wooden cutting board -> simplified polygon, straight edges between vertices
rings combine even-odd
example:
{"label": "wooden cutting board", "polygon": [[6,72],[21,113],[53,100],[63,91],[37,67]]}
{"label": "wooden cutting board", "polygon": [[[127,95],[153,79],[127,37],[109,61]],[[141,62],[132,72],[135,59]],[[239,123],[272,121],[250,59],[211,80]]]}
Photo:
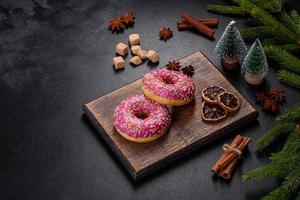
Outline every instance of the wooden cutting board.
{"label": "wooden cutting board", "polygon": [[[243,125],[256,118],[258,114],[254,107],[248,103],[246,99],[241,95],[207,58],[204,54],[199,51],[181,59],[180,62],[183,66],[190,65],[195,66],[195,73],[192,78],[196,84],[195,100],[189,104],[184,106],[172,108],[172,123],[168,131],[164,136],[157,140],[149,143],[141,144],[128,141],[118,134],[113,125],[113,114],[116,107],[123,99],[135,94],[141,94],[141,79],[135,81],[97,99],[84,105],[83,110],[87,116],[92,122],[104,139],[132,176],[136,180],[178,158],[215,139]],[[238,96],[241,103],[241,108],[236,114],[228,116],[226,120],[213,124],[203,122],[201,118],[201,89],[212,85],[219,85]]]}

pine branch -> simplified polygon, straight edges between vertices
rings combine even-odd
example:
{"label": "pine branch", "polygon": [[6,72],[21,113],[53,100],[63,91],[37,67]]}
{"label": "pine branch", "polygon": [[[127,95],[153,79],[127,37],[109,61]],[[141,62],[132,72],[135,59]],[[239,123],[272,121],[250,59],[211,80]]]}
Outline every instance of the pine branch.
{"label": "pine branch", "polygon": [[[283,13],[280,17],[280,13],[272,15],[272,12],[276,12],[276,8],[280,8],[277,10],[284,10],[283,7],[287,0],[230,0],[235,6],[208,5],[208,10],[221,14],[250,15],[260,24],[260,27],[253,27],[242,30],[242,35],[245,39],[250,40],[258,37],[263,38],[263,42],[264,46],[275,45],[275,50],[266,48],[269,52],[272,58],[285,68],[297,73],[300,73],[300,59],[288,53],[298,53],[300,49],[300,17],[297,11],[291,11],[289,16],[283,11]],[[296,74],[290,73],[287,71],[280,71],[278,74],[278,79],[287,84],[293,87],[300,88],[299,78]],[[271,27],[269,32],[265,31],[262,27],[266,26]],[[278,49],[281,50],[279,53]]]}
{"label": "pine branch", "polygon": [[218,5],[208,4],[207,9],[212,12],[220,14],[233,15],[239,15],[243,16],[246,15],[246,14],[245,10],[244,10],[238,6],[224,6]]}
{"label": "pine branch", "polygon": [[281,45],[286,43],[287,42],[282,39],[283,38],[277,37],[270,37],[272,38],[267,38],[263,39],[263,42],[261,42],[265,45],[263,46],[276,45]]}
{"label": "pine branch", "polygon": [[297,125],[300,121],[300,103],[292,106],[285,111],[285,113],[276,118],[277,125],[266,133],[258,142],[257,144],[261,144],[262,149],[269,145],[273,141],[278,138],[285,133],[289,135],[281,151],[277,153],[273,153],[270,158],[273,162],[269,165],[263,166],[252,170],[247,172],[242,178],[244,182],[253,181],[259,181],[264,180],[267,178],[279,178],[283,179],[282,184],[273,191],[263,198],[263,200],[287,200],[292,198],[300,188],[300,172],[299,168],[300,164],[300,129],[298,125]]}
{"label": "pine branch", "polygon": [[260,27],[255,27],[245,28],[241,30],[241,34],[244,40],[255,40],[256,38],[260,38],[260,39],[272,36],[273,32],[272,27],[266,26],[258,26]]}
{"label": "pine branch", "polygon": [[283,165],[273,164],[269,164],[271,165],[262,166],[254,169],[247,172],[242,176],[242,180],[245,182],[255,181],[256,182],[262,181],[268,178],[281,178],[285,176],[287,172],[286,173],[285,167],[281,166]]}
{"label": "pine branch", "polygon": [[[292,131],[287,140],[287,141],[284,146],[282,150],[283,153],[289,152],[291,153],[295,153],[299,156],[300,154],[298,154],[300,149],[300,132],[295,129],[296,130]],[[298,111],[298,116],[300,119],[300,115]]]}
{"label": "pine branch", "polygon": [[291,17],[294,22],[295,23],[299,25],[300,25],[300,18],[299,14],[296,10],[292,10],[291,9],[290,14]]}
{"label": "pine branch", "polygon": [[281,20],[289,30],[293,31],[295,34],[299,35],[300,33],[297,25],[288,14],[284,11],[280,13],[280,18]]}
{"label": "pine branch", "polygon": [[293,123],[299,123],[300,121],[300,103],[297,104],[293,106],[289,109],[285,113],[281,115],[276,118],[276,121],[280,123],[284,122]]}
{"label": "pine branch", "polygon": [[286,51],[277,47],[271,45],[269,46],[265,46],[264,50],[265,50],[266,55],[270,57],[274,60],[278,62],[281,66],[285,68],[295,72],[300,73],[300,59],[292,55]]}
{"label": "pine branch", "polygon": [[261,152],[263,150],[276,140],[281,136],[287,134],[295,128],[295,125],[290,123],[283,123],[275,126],[262,136],[257,142],[255,146],[257,152]]}
{"label": "pine branch", "polygon": [[300,76],[292,72],[290,72],[286,70],[279,70],[277,74],[278,79],[286,84],[291,85],[289,86],[295,87],[299,89],[300,89]]}
{"label": "pine branch", "polygon": [[288,163],[292,166],[295,166],[295,163],[299,163],[300,159],[300,155],[296,155],[292,152],[285,150],[283,150],[278,153],[274,153],[268,158],[271,160],[275,163]]}
{"label": "pine branch", "polygon": [[272,0],[274,1],[266,0],[251,0],[252,3],[261,7],[264,9],[274,13],[280,12],[282,11],[283,5],[285,1],[286,0]]}
{"label": "pine branch", "polygon": [[276,45],[276,47],[284,50],[290,52],[296,52],[300,50],[300,46],[296,44],[283,44],[281,45]]}
{"label": "pine branch", "polygon": [[[289,108],[286,109],[283,115],[285,115],[290,114],[288,113],[295,111],[293,110],[297,110],[300,109],[300,103],[298,103],[294,105],[289,107]],[[280,120],[279,120],[282,115],[276,118],[277,123],[278,122],[280,122]]]}
{"label": "pine branch", "polygon": [[285,200],[290,199],[293,194],[298,191],[298,190],[300,186],[300,170],[296,169],[293,169],[295,170],[290,171],[288,175],[285,178],[283,182],[280,187],[279,187],[275,190],[271,192],[261,200]]}
{"label": "pine branch", "polygon": [[254,4],[251,3],[251,2],[244,0],[243,2],[242,0],[240,4],[242,8],[243,8],[253,17],[259,22],[265,25],[273,27],[281,38],[284,38],[290,41],[296,42],[299,40],[298,39],[297,35],[290,31],[281,23],[269,13],[266,11],[265,11]]}

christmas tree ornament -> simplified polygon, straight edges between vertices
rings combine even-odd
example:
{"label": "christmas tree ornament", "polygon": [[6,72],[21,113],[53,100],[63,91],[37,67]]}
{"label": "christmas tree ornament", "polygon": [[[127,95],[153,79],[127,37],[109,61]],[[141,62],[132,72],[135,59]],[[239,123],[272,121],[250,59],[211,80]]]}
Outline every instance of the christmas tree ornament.
{"label": "christmas tree ornament", "polygon": [[250,49],[245,59],[241,69],[243,75],[246,81],[250,84],[254,85],[258,85],[262,83],[265,76],[268,70],[268,66],[264,50],[261,43],[259,39],[256,39],[256,40]]}
{"label": "christmas tree ornament", "polygon": [[225,30],[216,46],[215,50],[214,51],[221,59],[222,65],[225,69],[229,70],[233,70],[239,67],[239,59],[243,57],[246,54],[247,50],[245,43],[242,38],[235,24],[235,21],[231,21]]}
{"label": "christmas tree ornament", "polygon": [[300,48],[300,13],[296,10],[288,11],[286,0],[240,0],[236,1],[231,1],[232,5],[221,5],[209,4],[207,8],[209,11],[221,14],[248,17],[250,16],[257,22],[255,26],[248,27],[241,29],[241,35],[244,40],[252,41],[259,37],[262,40],[266,56],[274,60],[278,64],[280,69],[277,73],[277,78],[282,82],[292,87],[300,89],[300,72],[299,68],[300,64],[300,59],[297,55]]}

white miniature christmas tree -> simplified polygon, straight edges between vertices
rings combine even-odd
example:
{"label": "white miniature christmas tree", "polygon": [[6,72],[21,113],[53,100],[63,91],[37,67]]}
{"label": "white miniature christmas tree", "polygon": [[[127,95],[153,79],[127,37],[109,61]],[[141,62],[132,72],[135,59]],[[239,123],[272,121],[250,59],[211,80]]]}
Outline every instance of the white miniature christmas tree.
{"label": "white miniature christmas tree", "polygon": [[247,50],[245,43],[242,38],[239,31],[235,25],[235,21],[231,21],[226,28],[217,44],[215,50],[214,49],[215,54],[221,58],[223,66],[228,69],[236,69],[239,64],[239,59],[243,57],[246,54]]}
{"label": "white miniature christmas tree", "polygon": [[243,75],[248,83],[256,85],[262,83],[264,77],[268,70],[268,65],[266,57],[264,52],[263,47],[259,39],[256,39],[254,43],[251,47],[248,53],[245,58],[244,62],[241,69]]}

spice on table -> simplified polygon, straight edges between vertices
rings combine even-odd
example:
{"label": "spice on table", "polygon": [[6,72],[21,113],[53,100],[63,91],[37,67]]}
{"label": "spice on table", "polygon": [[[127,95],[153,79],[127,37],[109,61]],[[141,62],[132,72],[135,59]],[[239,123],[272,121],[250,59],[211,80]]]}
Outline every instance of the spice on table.
{"label": "spice on table", "polygon": [[242,156],[242,152],[246,149],[248,145],[251,141],[251,138],[246,136],[237,135],[229,146],[229,144],[224,144],[223,147],[224,152],[220,158],[212,168],[211,170],[214,174],[218,174],[221,177],[225,179],[230,179],[232,176],[232,174],[238,161],[241,157]]}
{"label": "spice on table", "polygon": [[194,71],[195,71],[193,66],[189,65],[187,66],[186,66],[181,69],[182,73],[188,75],[186,76],[192,77],[194,75]]}
{"label": "spice on table", "polygon": [[280,106],[284,101],[286,97],[286,95],[283,90],[273,88],[266,92],[265,91],[257,92],[255,95],[255,101],[262,106],[264,112],[271,113],[276,113],[280,111]]}
{"label": "spice on table", "polygon": [[181,63],[174,60],[173,61],[169,61],[167,65],[166,63],[166,67],[168,70],[179,71],[181,67],[180,64]]}
{"label": "spice on table", "polygon": [[123,24],[127,27],[132,27],[134,24],[135,17],[133,13],[134,12],[129,11],[127,12],[125,12],[123,16],[120,17],[121,20]]}
{"label": "spice on table", "polygon": [[169,28],[164,27],[160,30],[159,34],[160,40],[168,41],[166,40],[170,39],[173,35],[173,31]]}
{"label": "spice on table", "polygon": [[109,25],[109,29],[113,32],[117,32],[118,33],[124,30],[124,26],[121,20],[122,19],[116,18],[118,19],[113,19],[110,21],[108,27]]}
{"label": "spice on table", "polygon": [[181,15],[183,19],[184,19],[191,25],[199,32],[211,39],[212,37],[213,39],[214,31],[215,30],[213,30],[207,26],[203,23],[194,18],[188,14],[186,13],[182,13]]}
{"label": "spice on table", "polygon": [[[215,28],[218,27],[219,21],[218,19],[196,19],[200,22],[211,28]],[[177,22],[177,26],[178,30],[184,30],[193,29],[194,27],[190,24],[189,23],[189,22],[184,19],[182,20]]]}
{"label": "spice on table", "polygon": [[280,103],[283,102],[286,96],[286,95],[283,90],[277,89],[273,89],[275,88],[271,89],[270,90],[268,93],[268,94],[270,97],[271,98]]}
{"label": "spice on table", "polygon": [[111,33],[116,32],[118,33],[124,31],[124,28],[127,27],[132,27],[134,24],[135,17],[133,13],[134,12],[129,11],[127,12],[125,12],[122,16],[117,18],[111,19],[108,25],[109,30],[110,30],[113,32]]}

